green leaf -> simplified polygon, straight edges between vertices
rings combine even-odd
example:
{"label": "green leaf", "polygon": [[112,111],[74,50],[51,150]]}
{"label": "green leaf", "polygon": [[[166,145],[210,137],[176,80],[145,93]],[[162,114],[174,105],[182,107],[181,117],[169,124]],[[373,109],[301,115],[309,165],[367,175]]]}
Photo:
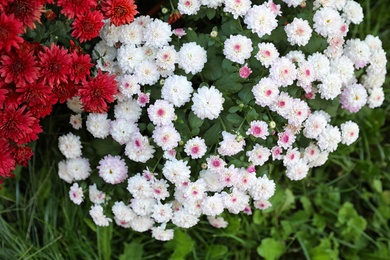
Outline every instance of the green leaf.
{"label": "green leaf", "polygon": [[277,259],[282,255],[285,250],[285,245],[283,241],[278,241],[273,238],[266,238],[262,240],[260,245],[257,249],[257,253],[261,256],[265,258],[267,260],[272,260]]}
{"label": "green leaf", "polygon": [[193,129],[201,127],[204,121],[204,120],[201,119],[196,116],[193,112],[192,110],[189,114],[188,119],[191,129]]}
{"label": "green leaf", "polygon": [[214,259],[221,259],[228,251],[228,250],[227,246],[223,245],[215,244],[208,247],[207,248],[207,258]]}
{"label": "green leaf", "polygon": [[97,155],[101,156],[109,154],[116,155],[120,154],[123,148],[122,146],[110,137],[108,137],[104,139],[93,139],[91,142],[92,145],[95,150]]}
{"label": "green leaf", "polygon": [[207,79],[211,81],[214,81],[222,77],[223,75],[223,73],[221,69],[220,68],[223,58],[220,56],[213,56],[213,57],[208,59],[208,61],[205,65],[203,71],[203,76]]}
{"label": "green leaf", "polygon": [[222,129],[221,125],[219,121],[216,121],[214,125],[209,128],[204,134],[205,143],[209,146],[215,144],[219,142],[219,137],[222,131]]}
{"label": "green leaf", "polygon": [[143,251],[143,245],[140,243],[136,241],[134,241],[129,244],[127,243],[124,244],[124,252],[119,256],[119,260],[126,260],[130,259],[135,260],[142,259]]}
{"label": "green leaf", "polygon": [[247,118],[248,122],[252,122],[251,121],[259,119],[259,115],[255,109],[253,108],[251,108],[248,112],[246,116],[246,120]]}
{"label": "green leaf", "polygon": [[212,8],[208,8],[206,11],[206,16],[207,14],[208,19],[210,19],[210,20],[214,18],[216,14],[216,10]]}
{"label": "green leaf", "polygon": [[246,104],[247,104],[254,99],[254,96],[252,92],[252,87],[246,84],[240,91],[238,94],[238,95],[243,103]]}
{"label": "green leaf", "polygon": [[174,236],[173,240],[169,241],[165,246],[169,249],[170,249],[174,250],[172,255],[171,255],[169,259],[184,259],[187,254],[192,251],[193,247],[194,247],[194,243],[190,236],[186,233],[180,230],[175,230]]}
{"label": "green leaf", "polygon": [[108,225],[110,226],[105,227],[97,226],[97,233],[98,247],[99,259],[102,259],[107,260],[111,259],[111,245],[113,229],[113,224]]}
{"label": "green leaf", "polygon": [[237,114],[229,113],[226,117],[227,120],[234,126],[239,126],[244,120],[244,118],[243,118]]}

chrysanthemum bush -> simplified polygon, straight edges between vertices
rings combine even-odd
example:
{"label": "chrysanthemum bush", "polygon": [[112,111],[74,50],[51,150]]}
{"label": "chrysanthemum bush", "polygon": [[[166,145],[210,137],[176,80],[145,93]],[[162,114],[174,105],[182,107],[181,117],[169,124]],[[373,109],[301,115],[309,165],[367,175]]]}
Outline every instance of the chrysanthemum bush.
{"label": "chrysanthemum bush", "polygon": [[[347,118],[366,106],[373,109],[381,105],[384,98],[382,86],[386,75],[386,56],[378,37],[369,34],[363,39],[351,39],[350,28],[363,21],[363,8],[355,1],[304,1],[196,0],[170,1],[160,19],[139,15],[131,22],[122,18],[123,25],[117,24],[113,18],[104,20],[100,32],[101,40],[94,47],[92,54],[95,64],[92,75],[79,86],[76,96],[66,102],[73,113],[69,121],[74,130],[59,137],[59,149],[66,158],[57,164],[59,177],[69,183],[69,198],[88,212],[97,226],[117,225],[140,232],[151,231],[153,237],[160,240],[172,240],[175,227],[189,228],[197,224],[201,218],[206,218],[213,227],[222,228],[228,224],[223,218],[224,214],[251,214],[253,210],[262,210],[270,208],[276,185],[271,176],[282,175],[289,181],[298,181],[310,175],[310,168],[321,167],[339,146],[350,145],[359,138],[359,126]],[[274,166],[285,169],[276,173],[270,171]]]}

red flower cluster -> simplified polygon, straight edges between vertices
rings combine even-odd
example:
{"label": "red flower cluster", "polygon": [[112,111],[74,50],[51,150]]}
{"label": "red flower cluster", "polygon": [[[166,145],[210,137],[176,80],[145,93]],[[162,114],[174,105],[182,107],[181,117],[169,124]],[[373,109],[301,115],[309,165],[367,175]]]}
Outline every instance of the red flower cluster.
{"label": "red flower cluster", "polygon": [[[53,106],[58,102],[63,103],[75,96],[79,96],[85,111],[99,113],[107,112],[109,103],[114,102],[114,96],[118,91],[115,76],[103,73],[99,70],[96,77],[91,77],[90,71],[93,66],[90,55],[83,53],[82,48],[71,40],[69,50],[52,42],[44,44],[26,41],[23,36],[29,27],[33,31],[36,27],[36,23],[41,23],[41,18],[52,21],[63,15],[69,20],[74,19],[72,23],[72,36],[82,42],[88,41],[98,36],[100,30],[104,24],[103,19],[110,18],[111,24],[120,25],[132,22],[137,12],[134,0],[30,0],[0,0],[0,134],[0,177],[4,178],[13,176],[12,172],[17,165],[26,166],[33,153],[27,144],[37,139],[42,129],[39,123],[40,119],[50,114]],[[55,4],[61,8],[60,13],[56,13],[52,10],[45,10],[46,4]]]}

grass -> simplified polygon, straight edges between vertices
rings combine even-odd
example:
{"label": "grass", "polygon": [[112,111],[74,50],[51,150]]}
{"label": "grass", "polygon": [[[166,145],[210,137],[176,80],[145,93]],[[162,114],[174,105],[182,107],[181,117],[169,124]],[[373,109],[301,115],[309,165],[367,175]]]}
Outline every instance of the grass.
{"label": "grass", "polygon": [[[202,219],[199,225],[188,230],[176,229],[175,240],[165,243],[150,239],[150,234],[142,234],[118,228],[108,229],[96,229],[89,218],[87,211],[83,211],[68,200],[68,185],[58,179],[56,170],[57,160],[61,157],[56,148],[56,136],[67,129],[59,129],[57,122],[67,122],[60,107],[56,107],[55,115],[44,119],[43,123],[45,131],[33,148],[35,155],[28,168],[17,168],[17,179],[8,180],[0,192],[0,259],[146,259],[167,258],[178,259],[186,257],[190,259],[254,259],[260,256],[271,258],[273,253],[284,259],[296,258],[301,259],[390,259],[390,229],[388,224],[390,217],[390,138],[388,134],[390,126],[390,95],[389,80],[387,76],[385,86],[386,100],[383,106],[375,111],[364,110],[354,117],[361,127],[361,137],[352,147],[339,149],[330,159],[326,166],[312,171],[311,176],[300,182],[292,183],[280,178],[278,190],[273,199],[274,208],[261,212],[256,212],[251,216],[225,216],[230,226],[224,230],[210,228],[206,220]],[[350,32],[361,39],[370,33],[377,35],[382,39],[385,50],[390,53],[390,11],[386,1],[367,1],[360,1],[366,12],[365,21]],[[348,202],[352,203],[352,209],[348,208]]]}

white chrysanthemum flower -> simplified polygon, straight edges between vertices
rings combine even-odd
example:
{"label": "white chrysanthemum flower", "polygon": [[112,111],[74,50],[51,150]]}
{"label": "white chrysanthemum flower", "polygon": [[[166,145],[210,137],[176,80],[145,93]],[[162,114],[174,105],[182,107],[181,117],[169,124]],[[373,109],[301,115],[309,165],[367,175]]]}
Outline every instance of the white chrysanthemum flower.
{"label": "white chrysanthemum flower", "polygon": [[110,134],[115,141],[122,145],[130,141],[131,137],[134,133],[138,132],[139,130],[136,124],[132,121],[120,118],[110,122],[112,123],[111,124],[110,129]]}
{"label": "white chrysanthemum flower", "polygon": [[355,1],[351,0],[348,0],[344,6],[342,10],[343,13],[342,16],[346,21],[347,23],[360,24],[363,20],[364,17],[363,10],[360,4]]}
{"label": "white chrysanthemum flower", "polygon": [[348,145],[350,145],[358,139],[359,135],[359,127],[356,123],[351,121],[348,121],[340,125],[341,131],[341,143]]}
{"label": "white chrysanthemum flower", "polygon": [[305,149],[303,153],[303,159],[307,161],[309,164],[315,161],[316,161],[319,156],[321,151],[320,150],[318,146],[311,142]]}
{"label": "white chrysanthemum flower", "polygon": [[273,30],[277,27],[278,23],[276,18],[276,14],[269,8],[264,4],[260,5],[255,5],[250,8],[246,14],[243,22],[247,25],[248,29],[251,29],[252,33],[257,33],[258,37],[262,38],[265,34],[270,35]]}
{"label": "white chrysanthemum flower", "polygon": [[222,199],[224,203],[225,207],[230,213],[237,214],[242,211],[244,211],[246,206],[249,205],[249,200],[250,198],[246,193],[235,188],[234,187],[230,193],[224,192],[222,192]]}
{"label": "white chrysanthemum flower", "polygon": [[217,193],[216,193],[212,196],[208,196],[204,198],[202,203],[201,206],[203,214],[209,216],[216,216],[221,214],[224,210],[224,205],[223,203],[221,194]]}
{"label": "white chrysanthemum flower", "polygon": [[141,44],[143,40],[144,28],[140,25],[136,23],[133,22],[133,23],[121,25],[120,28],[121,33],[119,37],[119,41],[123,44],[132,44],[139,45]]}
{"label": "white chrysanthemum flower", "polygon": [[134,75],[129,75],[125,74],[127,75],[118,76],[117,79],[118,83],[118,87],[120,92],[121,93],[128,98],[132,97],[133,95],[138,94],[141,92],[138,78]]}
{"label": "white chrysanthemum flower", "polygon": [[147,110],[148,116],[152,123],[155,125],[159,126],[171,124],[175,117],[175,110],[172,104],[167,101],[163,100],[156,100],[154,104],[149,106]]}
{"label": "white chrysanthemum flower", "polygon": [[105,138],[109,135],[110,129],[110,119],[107,118],[107,114],[106,113],[102,114],[96,113],[89,113],[87,117],[86,123],[87,129],[95,138],[100,138],[104,139]]}
{"label": "white chrysanthemum flower", "polygon": [[365,39],[365,43],[369,46],[371,52],[373,52],[379,49],[382,49],[382,42],[378,36],[375,36],[371,34],[368,34]]}
{"label": "white chrysanthemum flower", "polygon": [[294,63],[301,64],[301,63],[306,61],[306,57],[304,53],[300,50],[291,50],[284,56],[287,58],[292,62]]}
{"label": "white chrysanthemum flower", "polygon": [[317,80],[321,80],[330,73],[330,61],[324,54],[317,52],[308,57],[308,62],[311,63],[314,68],[315,75],[315,79]]}
{"label": "white chrysanthemum flower", "polygon": [[257,120],[254,120],[250,122],[250,127],[247,131],[246,134],[248,135],[252,135],[257,138],[261,138],[265,140],[266,138],[269,134],[268,130],[268,126],[266,122]]}
{"label": "white chrysanthemum flower", "polygon": [[191,172],[190,170],[190,166],[187,165],[188,162],[180,160],[175,160],[173,161],[166,161],[162,170],[162,172],[165,178],[169,181],[174,184],[180,185],[184,182],[188,182],[190,177]]}
{"label": "white chrysanthemum flower", "polygon": [[125,154],[132,160],[136,162],[139,162],[146,163],[149,159],[153,158],[153,155],[155,151],[154,147],[150,144],[148,139],[146,136],[142,136],[139,132],[135,132],[137,133],[132,134],[130,141],[126,144],[125,150]]}
{"label": "white chrysanthemum flower", "polygon": [[97,204],[101,204],[105,202],[105,201],[109,199],[109,197],[107,197],[105,193],[97,189],[97,187],[95,183],[94,184],[89,186],[89,198],[92,203]]}
{"label": "white chrysanthemum flower", "polygon": [[77,130],[80,130],[78,129],[82,128],[82,121],[81,114],[77,114],[75,115],[71,115],[70,117],[70,121],[69,121],[73,128]]}
{"label": "white chrysanthemum flower", "polygon": [[133,44],[123,44],[118,50],[117,59],[119,68],[120,68],[122,72],[127,73],[133,73],[135,68],[145,59],[144,53],[143,53],[142,49]]}
{"label": "white chrysanthemum flower", "polygon": [[144,28],[150,23],[153,21],[153,17],[152,19],[149,15],[144,16],[146,15],[143,15],[135,17],[133,23],[135,23],[143,27]]}
{"label": "white chrysanthemum flower", "polygon": [[287,167],[292,165],[296,163],[301,157],[301,153],[299,152],[297,148],[289,148],[286,152],[286,153],[283,157],[283,165]]}
{"label": "white chrysanthemum flower", "polygon": [[[381,87],[384,83],[386,79],[386,70],[384,70],[383,73],[373,74],[375,73],[367,73],[367,74],[362,76],[362,83],[368,90],[377,88],[381,88]],[[368,70],[367,72],[369,72]]]}
{"label": "white chrysanthemum flower", "polygon": [[361,41],[360,39],[349,39],[351,40],[347,40],[344,50],[344,54],[354,62],[356,68],[358,69],[362,68],[368,64],[370,60],[371,54],[370,48],[369,47],[365,41]]}
{"label": "white chrysanthemum flower", "polygon": [[275,160],[282,160],[283,158],[282,151],[283,153],[283,148],[278,146],[275,146],[271,148],[272,159]]}
{"label": "white chrysanthemum flower", "polygon": [[70,177],[74,180],[78,181],[87,179],[90,176],[91,172],[90,164],[88,159],[80,157],[76,158],[74,158],[66,160],[66,171]]}
{"label": "white chrysanthemum flower", "polygon": [[112,184],[117,184],[122,182],[127,178],[128,172],[128,168],[124,160],[119,156],[106,155],[104,158],[99,161],[99,166],[98,164],[97,168],[99,172],[99,176],[106,182]]}
{"label": "white chrysanthemum flower", "polygon": [[135,68],[134,73],[138,78],[139,80],[139,84],[142,85],[151,85],[155,84],[159,80],[160,76],[156,63],[154,61],[146,59],[147,60],[144,60]]}
{"label": "white chrysanthemum flower", "polygon": [[256,184],[252,186],[252,187],[249,191],[249,193],[254,200],[267,200],[273,196],[274,195],[276,186],[273,180],[268,179],[267,175],[263,175],[263,177],[258,177],[256,181]]}
{"label": "white chrysanthemum flower", "polygon": [[178,75],[172,75],[165,79],[164,85],[163,86],[161,90],[161,95],[163,99],[168,101],[174,105],[174,106],[179,107],[183,106],[184,104],[190,101],[191,97],[191,93],[193,92],[192,83],[192,82],[187,80],[187,77]]}
{"label": "white chrysanthemum flower", "polygon": [[372,108],[380,107],[383,103],[385,97],[384,94],[383,88],[379,87],[368,90],[370,91],[369,92],[369,95],[367,103],[368,103],[369,108],[374,109]]}
{"label": "white chrysanthemum flower", "polygon": [[272,111],[276,111],[277,113],[285,118],[287,118],[290,112],[292,104],[294,99],[286,92],[280,92],[279,96],[277,96],[276,100],[269,106]]}
{"label": "white chrysanthemum flower", "polygon": [[282,132],[278,133],[278,138],[277,145],[285,149],[289,149],[295,141],[296,140],[296,136],[292,133],[292,131],[287,128],[286,128],[284,132]]}
{"label": "white chrysanthemum flower", "polygon": [[243,138],[238,138],[238,136],[234,134],[229,133],[225,131],[222,132],[223,140],[219,143],[218,152],[218,153],[224,156],[231,156],[236,154],[244,150],[245,143],[245,139]]}
{"label": "white chrysanthemum flower", "polygon": [[226,162],[221,158],[217,155],[212,155],[206,159],[208,169],[213,172],[217,173],[221,171],[226,165]]}
{"label": "white chrysanthemum flower", "polygon": [[58,162],[58,174],[59,178],[70,184],[73,180],[73,176],[68,173],[66,165],[67,165],[67,161],[65,160]]}
{"label": "white chrysanthemum flower", "polygon": [[180,227],[185,228],[189,228],[196,225],[198,223],[199,219],[199,217],[189,213],[185,210],[178,210],[180,211],[175,211],[173,216],[172,219],[172,223],[177,226]]}
{"label": "white chrysanthemum flower", "polygon": [[276,81],[277,84],[284,87],[291,85],[292,85],[297,76],[297,71],[295,65],[289,59],[285,57],[281,57],[276,60],[271,66],[270,71],[270,78],[271,78]]}
{"label": "white chrysanthemum flower", "polygon": [[229,223],[222,217],[217,217],[217,218],[210,216],[208,216],[207,219],[209,221],[210,225],[216,228],[225,228],[227,227]]}
{"label": "white chrysanthemum flower", "polygon": [[153,207],[158,204],[157,203],[156,199],[152,198],[132,198],[130,204],[133,211],[139,216],[149,216],[152,214],[153,210]]}
{"label": "white chrysanthemum flower", "polygon": [[[315,0],[313,4],[314,9],[317,9],[321,7],[327,7],[336,8],[336,1],[340,1],[338,0]],[[345,1],[347,0],[343,0],[345,5]],[[339,8],[338,10],[340,10]]]}
{"label": "white chrysanthemum flower", "polygon": [[154,205],[153,209],[151,216],[156,222],[161,223],[165,223],[171,220],[171,219],[173,215],[172,204],[170,203],[166,203],[168,204],[158,204]]}
{"label": "white chrysanthemum flower", "polygon": [[163,126],[158,126],[154,129],[152,137],[156,144],[161,147],[164,151],[174,149],[178,144],[181,139],[179,132],[177,131],[173,125],[165,125]]}
{"label": "white chrysanthemum flower", "polygon": [[78,183],[74,183],[70,188],[69,192],[69,196],[72,202],[76,204],[76,205],[80,205],[83,201],[84,199],[84,195],[83,191],[81,187],[79,187]]}
{"label": "white chrysanthemum flower", "polygon": [[187,199],[188,202],[192,204],[194,202],[198,200],[202,200],[203,196],[204,197],[206,190],[206,185],[207,185],[204,179],[200,178],[194,182],[189,182],[182,190],[182,191]]}
{"label": "white chrysanthemum flower", "polygon": [[287,35],[288,39],[288,40],[292,46],[293,45],[303,46],[307,45],[311,37],[312,31],[312,30],[307,20],[304,20],[300,18],[294,18],[294,20],[290,23],[285,26],[285,31]]}
{"label": "white chrysanthemum flower", "polygon": [[263,199],[259,200],[255,200],[254,199],[253,204],[256,209],[264,210],[271,207],[272,205],[268,200],[264,200]]}
{"label": "white chrysanthemum flower", "polygon": [[175,63],[177,63],[177,53],[173,46],[164,46],[157,51],[156,56],[156,62],[157,66],[166,70],[173,71],[175,68]]}
{"label": "white chrysanthemum flower", "polygon": [[224,186],[219,180],[219,174],[210,170],[201,170],[199,174],[200,178],[204,179],[204,180],[206,183],[206,187],[207,191],[216,192],[217,192],[221,191],[224,187]]}
{"label": "white chrysanthemum flower", "polygon": [[224,0],[200,0],[201,4],[208,7],[208,8],[212,8],[216,9],[216,8],[221,6],[224,2]]}
{"label": "white chrysanthemum flower", "polygon": [[158,50],[158,48],[151,46],[143,45],[141,48],[143,52],[146,59],[151,61],[155,62],[156,55]]}
{"label": "white chrysanthemum flower", "polygon": [[144,36],[143,40],[144,40],[146,46],[151,46],[156,48],[160,48],[166,45],[171,41],[172,31],[171,26],[167,23],[159,19],[156,19],[146,25],[143,36]]}
{"label": "white chrysanthemum flower", "polygon": [[256,173],[254,172],[249,172],[245,169],[241,168],[243,169],[240,169],[239,174],[240,174],[239,179],[235,185],[235,187],[242,191],[246,191],[250,189],[253,185],[255,185],[257,179],[256,177]]}
{"label": "white chrysanthemum flower", "polygon": [[313,17],[313,22],[314,22],[313,26],[315,31],[319,34],[324,37],[330,37],[339,34],[340,29],[342,26],[344,22],[338,11],[330,7],[323,7],[316,11]]}
{"label": "white chrysanthemum flower", "polygon": [[372,54],[370,60],[370,64],[369,68],[374,74],[378,74],[382,72],[382,71],[386,71],[386,65],[387,63],[386,52],[381,48],[372,52]]}
{"label": "white chrysanthemum flower", "polygon": [[205,49],[198,45],[194,42],[190,42],[188,43],[184,43],[180,49],[178,53],[178,66],[181,68],[188,74],[188,73],[195,74],[202,71],[204,65],[207,61],[207,53]]}
{"label": "white chrysanthemum flower", "polygon": [[169,185],[167,181],[164,179],[159,179],[161,180],[155,179],[153,180],[152,181],[151,186],[153,190],[153,197],[158,200],[163,200],[170,196],[170,194],[168,190]]}
{"label": "white chrysanthemum flower", "polygon": [[269,106],[273,104],[277,99],[279,95],[279,89],[276,81],[270,78],[263,78],[252,88],[252,92],[255,98],[256,104],[257,104],[263,107]]}
{"label": "white chrysanthemum flower", "polygon": [[108,46],[113,47],[119,40],[121,33],[121,27],[118,26],[118,27],[113,24],[110,24],[110,20],[108,19],[106,20],[104,20],[104,24],[100,31],[100,37],[105,41]]}
{"label": "white chrysanthemum flower", "polygon": [[323,132],[326,127],[327,123],[328,123],[326,118],[323,114],[314,112],[308,118],[305,122],[304,124],[303,135],[308,138],[316,138]]}
{"label": "white chrysanthemum flower", "polygon": [[305,101],[298,99],[293,99],[293,102],[290,110],[287,116],[288,122],[291,125],[298,127],[300,127],[303,122],[307,119],[310,114],[310,109],[308,105]]}
{"label": "white chrysanthemum flower", "polygon": [[118,201],[116,202],[115,202],[111,209],[114,215],[115,222],[120,226],[125,228],[129,228],[130,227],[130,223],[135,217],[136,219],[136,214],[133,212],[129,206],[125,205],[123,201]]}
{"label": "white chrysanthemum flower", "polygon": [[341,77],[343,76],[336,73],[330,73],[330,74],[322,79],[322,83],[317,86],[319,92],[321,96],[321,98],[328,100],[332,100],[341,94],[342,82]]}
{"label": "white chrysanthemum flower", "polygon": [[152,237],[156,239],[156,240],[163,241],[168,241],[173,239],[174,237],[174,230],[172,229],[165,229],[165,224],[164,227],[158,226],[160,227],[152,227],[151,229],[152,233]]}
{"label": "white chrysanthemum flower", "polygon": [[356,113],[357,112],[367,103],[367,99],[368,95],[366,90],[363,85],[359,84],[352,84],[343,89],[343,90],[340,97],[340,102],[342,105],[342,107],[352,113]]}
{"label": "white chrysanthemum flower", "polygon": [[92,53],[92,56],[94,60],[102,59],[107,60],[113,61],[117,56],[117,49],[114,47],[110,46],[109,47],[105,41],[101,41],[96,44]]}
{"label": "white chrysanthemum flower", "polygon": [[312,168],[314,167],[318,167],[324,165],[327,160],[328,160],[329,152],[325,151],[321,151],[318,156],[316,160],[313,162],[309,162],[308,166]]}
{"label": "white chrysanthemum flower", "polygon": [[149,230],[153,227],[154,223],[154,220],[147,216],[141,217],[143,216],[137,216],[130,222],[130,226],[134,231],[141,232],[145,232]]}
{"label": "white chrysanthemum flower", "polygon": [[247,13],[251,6],[251,1],[249,0],[224,0],[224,4],[225,4],[223,11],[226,12],[230,13],[233,15],[234,19],[237,19],[240,15],[241,17],[243,16]]}
{"label": "white chrysanthemum flower", "polygon": [[142,108],[140,107],[135,99],[130,98],[123,102],[119,102],[115,105],[114,110],[114,114],[116,119],[123,119],[127,120],[131,122],[137,122],[140,117],[142,112]]}
{"label": "white chrysanthemum flower", "polygon": [[220,171],[218,172],[219,176],[219,180],[224,187],[232,187],[236,185],[240,179],[239,178],[239,173],[240,169],[235,167],[234,165],[230,165],[228,168],[224,168]]}
{"label": "white chrysanthemum flower", "polygon": [[338,145],[341,141],[341,134],[339,129],[337,126],[327,125],[326,127],[319,136],[318,139],[318,145],[322,151],[332,152],[336,150]]}
{"label": "white chrysanthemum flower", "polygon": [[79,96],[75,96],[70,99],[69,100],[68,98],[66,103],[68,108],[74,112],[77,113],[82,113],[83,111],[83,105],[81,101]]}
{"label": "white chrysanthemum flower", "polygon": [[198,159],[204,156],[207,150],[207,147],[205,143],[205,140],[197,136],[187,141],[184,147],[184,149],[185,153],[193,159]]}
{"label": "white chrysanthemum flower", "polygon": [[286,3],[288,7],[295,7],[299,6],[303,1],[304,3],[304,0],[284,0],[282,1]]}
{"label": "white chrysanthemum flower", "polygon": [[279,53],[277,49],[273,43],[268,43],[262,42],[258,44],[259,51],[258,52],[255,56],[255,58],[261,62],[261,64],[267,68],[276,60],[279,58]]}
{"label": "white chrysanthemum flower", "polygon": [[347,56],[343,55],[338,58],[333,60],[332,60],[330,65],[331,73],[338,73],[343,84],[346,84],[352,80],[354,76],[354,64]]}
{"label": "white chrysanthemum flower", "polygon": [[251,151],[247,151],[246,154],[247,157],[248,155],[248,161],[252,163],[255,166],[262,166],[269,158],[271,154],[269,149],[258,144],[256,144]]}
{"label": "white chrysanthemum flower", "polygon": [[315,73],[314,68],[312,63],[305,61],[301,63],[299,63],[299,66],[297,70],[297,85],[302,87],[303,88],[304,88],[311,85],[311,84],[315,79]]}
{"label": "white chrysanthemum flower", "polygon": [[99,69],[103,71],[103,72],[107,72],[111,74],[117,74],[121,73],[121,69],[119,68],[118,63],[117,61],[113,61],[109,60],[100,59],[96,61],[96,69]]}
{"label": "white chrysanthemum flower", "polygon": [[197,92],[193,96],[192,100],[193,104],[191,108],[195,115],[201,119],[205,119],[206,118],[212,120],[217,118],[223,109],[224,99],[221,92],[213,86],[210,87],[204,86],[199,88]]}
{"label": "white chrysanthemum flower", "polygon": [[251,53],[253,49],[252,44],[252,42],[250,38],[240,35],[232,35],[227,39],[225,40],[224,45],[223,53],[227,59],[233,62],[236,62],[240,64],[244,64],[246,59],[248,59],[251,57]]}
{"label": "white chrysanthemum flower", "polygon": [[128,181],[127,190],[129,191],[133,198],[139,199],[144,198],[152,198],[153,196],[153,189],[152,189],[150,181],[149,181],[143,176],[141,176],[138,172],[137,174],[129,178]]}
{"label": "white chrysanthemum flower", "polygon": [[201,4],[200,0],[179,0],[177,8],[181,14],[191,15],[195,15],[200,9]]}
{"label": "white chrysanthemum flower", "polygon": [[286,171],[286,175],[290,180],[294,181],[301,180],[306,177],[310,168],[309,167],[306,161],[302,159],[299,159],[297,162],[287,167]]}
{"label": "white chrysanthemum flower", "polygon": [[67,159],[80,157],[82,155],[81,148],[82,150],[82,145],[80,139],[80,137],[75,135],[72,133],[68,133],[67,135],[63,135],[58,138],[58,145],[59,149],[61,152]]}
{"label": "white chrysanthemum flower", "polygon": [[97,226],[109,226],[109,223],[113,220],[104,215],[103,211],[103,207],[99,205],[92,205],[90,210],[89,213],[92,218],[94,222]]}

